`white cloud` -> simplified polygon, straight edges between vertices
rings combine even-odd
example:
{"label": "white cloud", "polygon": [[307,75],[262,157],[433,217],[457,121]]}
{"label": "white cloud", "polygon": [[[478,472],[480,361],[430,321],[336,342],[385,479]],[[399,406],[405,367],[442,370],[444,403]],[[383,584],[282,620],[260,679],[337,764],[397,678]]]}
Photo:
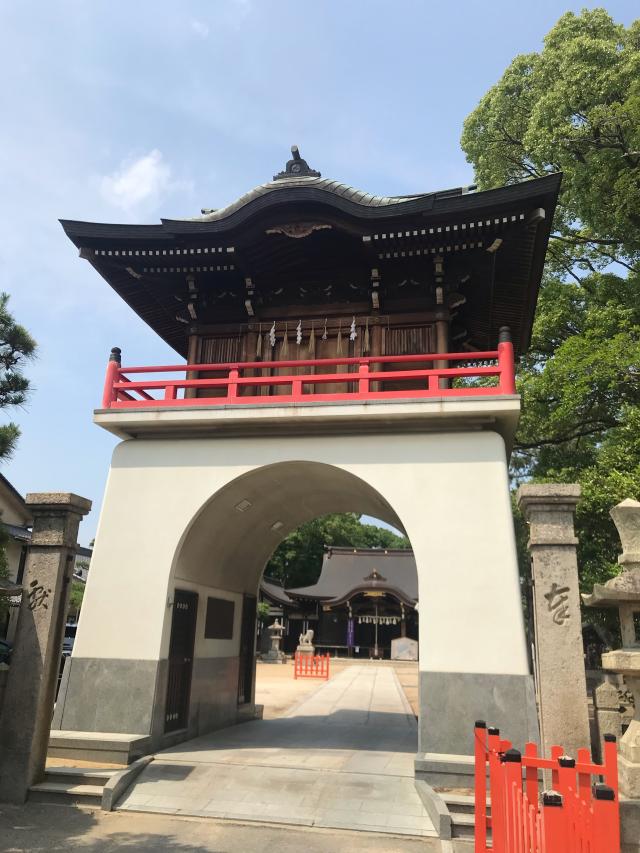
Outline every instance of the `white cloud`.
{"label": "white cloud", "polygon": [[162,153],[154,148],[151,152],[134,160],[124,161],[118,169],[109,175],[102,176],[99,183],[101,195],[107,202],[128,212],[142,204],[155,204],[168,192],[177,186],[172,180],[171,167],[163,159]]}
{"label": "white cloud", "polygon": [[204,22],[196,19],[192,19],[190,23],[192,31],[205,40],[209,34],[209,26]]}

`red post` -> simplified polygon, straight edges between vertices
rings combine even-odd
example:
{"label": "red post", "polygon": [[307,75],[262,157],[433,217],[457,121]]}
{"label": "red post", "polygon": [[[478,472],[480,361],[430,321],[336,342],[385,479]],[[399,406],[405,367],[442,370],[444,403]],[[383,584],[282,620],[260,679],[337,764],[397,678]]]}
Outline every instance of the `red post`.
{"label": "red post", "polygon": [[504,326],[499,329],[498,362],[500,370],[499,383],[500,394],[516,395],[515,374],[515,365],[513,345],[511,339],[511,333],[509,327]]}
{"label": "red post", "polygon": [[237,398],[237,388],[238,390],[237,380],[239,376],[239,371],[237,367],[230,369],[228,378],[229,380],[227,388],[227,400],[230,402],[234,402]]}
{"label": "red post", "polygon": [[616,853],[620,850],[620,836],[619,807],[616,794],[612,788],[604,784],[597,783],[593,787],[593,811],[594,815],[593,824],[593,853],[608,853],[612,850]]}
{"label": "red post", "polygon": [[526,743],[524,755],[525,757],[524,763],[525,767],[526,793],[530,804],[535,805],[538,801],[538,769],[534,763],[528,764],[527,759],[537,759],[537,747],[535,743]]}
{"label": "red post", "polygon": [[110,354],[106,374],[102,402],[102,408],[110,408],[112,403],[116,401],[117,397],[117,393],[113,387],[114,383],[119,380],[121,364],[121,350],[117,347],[113,347]]}
{"label": "red post", "polygon": [[511,748],[502,757],[504,781],[504,787],[503,791],[506,821],[506,852],[520,853],[521,838],[522,773],[521,754],[517,749]]}
{"label": "red post", "polygon": [[544,853],[566,853],[570,849],[567,844],[566,818],[563,806],[563,799],[561,795],[553,791],[542,793],[542,809],[543,825]]}
{"label": "red post", "polygon": [[359,363],[358,372],[359,376],[358,387],[358,391],[359,395],[366,396],[369,392],[369,362]]}
{"label": "red post", "polygon": [[475,736],[475,784],[474,788],[475,806],[475,853],[487,853],[486,775],[487,769],[487,738],[486,721],[476,721],[474,730]]}
{"label": "red post", "polygon": [[508,853],[506,846],[506,822],[505,818],[506,812],[504,778],[503,770],[500,758],[500,729],[492,727],[488,727],[488,753],[491,800],[492,849],[497,853]]}
{"label": "red post", "polygon": [[614,791],[617,799],[619,793],[618,784],[618,758],[616,736],[612,734],[605,734],[603,747],[604,781]]}

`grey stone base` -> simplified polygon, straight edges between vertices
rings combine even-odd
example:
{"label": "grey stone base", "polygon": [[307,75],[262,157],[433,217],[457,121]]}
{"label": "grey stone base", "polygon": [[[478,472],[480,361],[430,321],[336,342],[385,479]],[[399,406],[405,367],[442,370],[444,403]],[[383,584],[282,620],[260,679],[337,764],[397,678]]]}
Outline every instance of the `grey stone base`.
{"label": "grey stone base", "polygon": [[120,733],[150,735],[159,665],[160,661],[146,660],[100,659],[71,657],[67,659],[53,718],[53,728],[72,731]]}
{"label": "grey stone base", "polygon": [[[97,659],[72,657],[67,659],[51,729],[81,732],[101,732],[143,735],[148,737],[148,751],[154,751],[236,723],[248,715],[247,708],[239,709],[237,704],[238,658],[195,658],[193,666],[188,724],[184,729],[165,734],[164,725],[168,670],[168,660]],[[255,707],[251,704],[251,713],[255,715]]]}
{"label": "grey stone base", "polygon": [[525,742],[539,740],[533,677],[528,675],[505,675],[501,674],[425,672],[421,671],[419,684],[420,696],[419,752],[454,757],[474,756],[474,721],[485,720],[489,725],[499,727],[503,736],[513,742],[514,746],[523,749]]}
{"label": "grey stone base", "polygon": [[621,853],[640,853],[640,799],[635,799],[631,800],[620,800],[621,832]]}

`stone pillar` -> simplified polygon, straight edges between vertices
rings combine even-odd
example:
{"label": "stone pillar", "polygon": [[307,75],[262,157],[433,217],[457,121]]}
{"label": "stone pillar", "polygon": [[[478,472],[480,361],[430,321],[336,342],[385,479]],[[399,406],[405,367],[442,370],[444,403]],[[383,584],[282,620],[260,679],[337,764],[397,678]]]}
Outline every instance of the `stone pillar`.
{"label": "stone pillar", "polygon": [[578,748],[590,746],[586,680],[584,663],[576,550],[577,541],[574,531],[574,511],[580,495],[580,487],[576,484],[526,484],[518,489],[518,503],[529,525],[529,546],[532,562],[537,691],[539,708],[542,749],[547,756],[552,745],[561,745],[574,758]]}
{"label": "stone pillar", "polygon": [[44,771],[56,685],[61,659],[64,629],[70,593],[80,520],[91,509],[91,501],[73,494],[63,493],[27,494],[26,501],[34,519],[32,539],[27,558],[23,582],[23,592],[13,654],[0,722],[0,801],[22,803],[26,800],[29,787],[41,779]]}

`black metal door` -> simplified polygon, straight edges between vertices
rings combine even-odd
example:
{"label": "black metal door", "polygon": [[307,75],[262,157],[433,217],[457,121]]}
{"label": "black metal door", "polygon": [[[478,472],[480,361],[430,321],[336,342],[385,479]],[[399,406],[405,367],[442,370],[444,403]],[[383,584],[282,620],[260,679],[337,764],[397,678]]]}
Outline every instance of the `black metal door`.
{"label": "black metal door", "polygon": [[187,727],[197,614],[198,594],[193,592],[175,589],[168,666],[168,678],[165,714],[165,732],[170,732]]}
{"label": "black metal door", "polygon": [[243,601],[242,620],[240,642],[238,695],[238,704],[244,704],[251,701],[254,675],[254,661],[256,629],[257,600],[255,596],[245,595]]}

